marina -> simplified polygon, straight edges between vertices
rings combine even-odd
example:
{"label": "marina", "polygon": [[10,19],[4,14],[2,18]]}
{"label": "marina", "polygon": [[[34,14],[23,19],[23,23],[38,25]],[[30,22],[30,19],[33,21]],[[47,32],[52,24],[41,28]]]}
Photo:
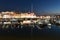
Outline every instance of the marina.
{"label": "marina", "polygon": [[[58,15],[53,16],[53,15],[40,15],[40,16],[37,16],[35,13],[28,13],[28,12],[27,13],[20,13],[18,12],[18,13],[17,12],[9,12],[9,11],[6,11],[6,12],[0,12],[0,29],[3,29],[6,28],[7,30],[9,28],[13,29],[13,28],[18,28],[19,29],[19,28],[23,28],[23,27],[31,27],[31,28],[37,27],[38,29],[43,29],[43,28],[48,27],[49,29],[51,29],[51,25],[57,25],[57,26],[60,26],[60,20],[59,19],[60,19],[60,16]],[[19,14],[18,13],[19,13]]]}
{"label": "marina", "polygon": [[0,0],[0,40],[60,40],[60,0]]}
{"label": "marina", "polygon": [[[0,36],[4,36],[9,37],[8,36],[10,37],[11,35],[13,39],[13,37],[16,38],[14,36],[18,37],[20,39],[24,39],[22,38],[27,39],[34,40],[36,37],[36,39],[41,38],[39,39],[47,38],[45,39],[49,38],[49,39],[53,37],[53,39],[54,39],[58,38],[59,40],[60,34],[60,16],[58,15],[53,15],[55,16],[51,15],[39,15],[39,16],[34,13],[27,13],[29,12],[25,13],[20,13],[5,11],[7,12],[1,12],[0,15]],[[6,37],[4,37],[4,38],[5,38]]]}

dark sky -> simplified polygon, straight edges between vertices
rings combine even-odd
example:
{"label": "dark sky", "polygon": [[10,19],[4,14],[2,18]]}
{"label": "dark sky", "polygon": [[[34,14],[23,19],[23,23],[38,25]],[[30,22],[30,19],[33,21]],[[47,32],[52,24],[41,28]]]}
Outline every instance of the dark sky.
{"label": "dark sky", "polygon": [[[0,0],[0,11],[8,11],[6,10],[10,11],[8,10],[13,11],[29,11],[33,10],[35,12],[39,12],[37,13],[43,12],[56,13],[60,13],[60,0]],[[31,6],[32,4],[33,6],[34,7]],[[31,10],[31,8],[32,8],[32,9]]]}
{"label": "dark sky", "polygon": [[33,1],[29,0],[0,0],[0,11],[3,10],[4,11],[8,10],[15,11],[13,10],[18,11],[28,11],[29,10],[30,12],[31,6],[31,2]]}

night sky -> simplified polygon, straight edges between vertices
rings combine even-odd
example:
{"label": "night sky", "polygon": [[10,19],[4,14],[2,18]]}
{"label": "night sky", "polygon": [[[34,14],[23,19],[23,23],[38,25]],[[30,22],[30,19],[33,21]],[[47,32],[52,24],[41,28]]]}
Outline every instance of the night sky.
{"label": "night sky", "polygon": [[43,12],[54,13],[60,13],[60,0],[0,0],[0,11],[16,11],[27,12],[32,10],[33,11],[39,13]]}

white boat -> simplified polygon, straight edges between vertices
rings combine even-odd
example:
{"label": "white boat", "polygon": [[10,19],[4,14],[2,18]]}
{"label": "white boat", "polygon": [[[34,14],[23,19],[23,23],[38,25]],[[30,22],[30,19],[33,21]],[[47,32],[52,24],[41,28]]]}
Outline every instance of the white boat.
{"label": "white boat", "polygon": [[3,24],[11,24],[11,22],[3,22]]}

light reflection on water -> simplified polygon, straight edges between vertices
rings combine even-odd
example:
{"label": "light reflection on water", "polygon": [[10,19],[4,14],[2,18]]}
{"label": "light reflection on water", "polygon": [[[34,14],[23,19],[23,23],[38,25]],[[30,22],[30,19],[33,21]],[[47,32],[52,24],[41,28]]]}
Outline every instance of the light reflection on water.
{"label": "light reflection on water", "polygon": [[[56,36],[60,36],[60,26],[52,25],[50,30],[48,27],[46,27],[42,29],[38,29],[37,27],[33,28],[25,28],[25,27],[21,29],[22,28],[16,29],[9,29],[3,30],[1,31],[0,29],[0,34],[5,34],[12,35],[10,34],[17,35],[22,35],[20,36],[25,35],[36,35],[40,36],[44,35],[42,36],[46,35],[44,36],[48,35],[52,36],[52,35]],[[10,31],[7,31],[8,30]]]}
{"label": "light reflection on water", "polygon": [[[49,29],[48,27],[43,28],[45,29],[41,29],[35,28],[37,27],[30,29],[32,28],[25,28],[25,27],[21,29],[22,28],[17,29],[13,29],[9,30],[12,32],[8,32],[4,31],[3,34],[0,32],[0,34],[1,34],[4,35],[2,39],[5,38],[5,39],[10,38],[11,40],[11,38],[14,39],[12,38],[17,39],[18,39],[18,35],[19,37],[19,39],[23,39],[26,40],[26,39],[30,40],[28,39],[32,40],[39,39],[37,40],[41,39],[40,40],[44,39],[45,40],[45,39],[52,40],[50,39],[54,40],[52,39],[58,39],[58,36],[60,40],[60,27],[58,26],[52,25],[51,27],[53,28]],[[7,38],[6,37],[6,35],[9,35],[11,36],[7,36]],[[8,30],[8,29],[7,28],[7,30]],[[0,35],[0,36],[1,36],[2,35]],[[12,35],[13,35],[13,36],[12,37]],[[16,37],[15,38],[15,36],[16,36]]]}

